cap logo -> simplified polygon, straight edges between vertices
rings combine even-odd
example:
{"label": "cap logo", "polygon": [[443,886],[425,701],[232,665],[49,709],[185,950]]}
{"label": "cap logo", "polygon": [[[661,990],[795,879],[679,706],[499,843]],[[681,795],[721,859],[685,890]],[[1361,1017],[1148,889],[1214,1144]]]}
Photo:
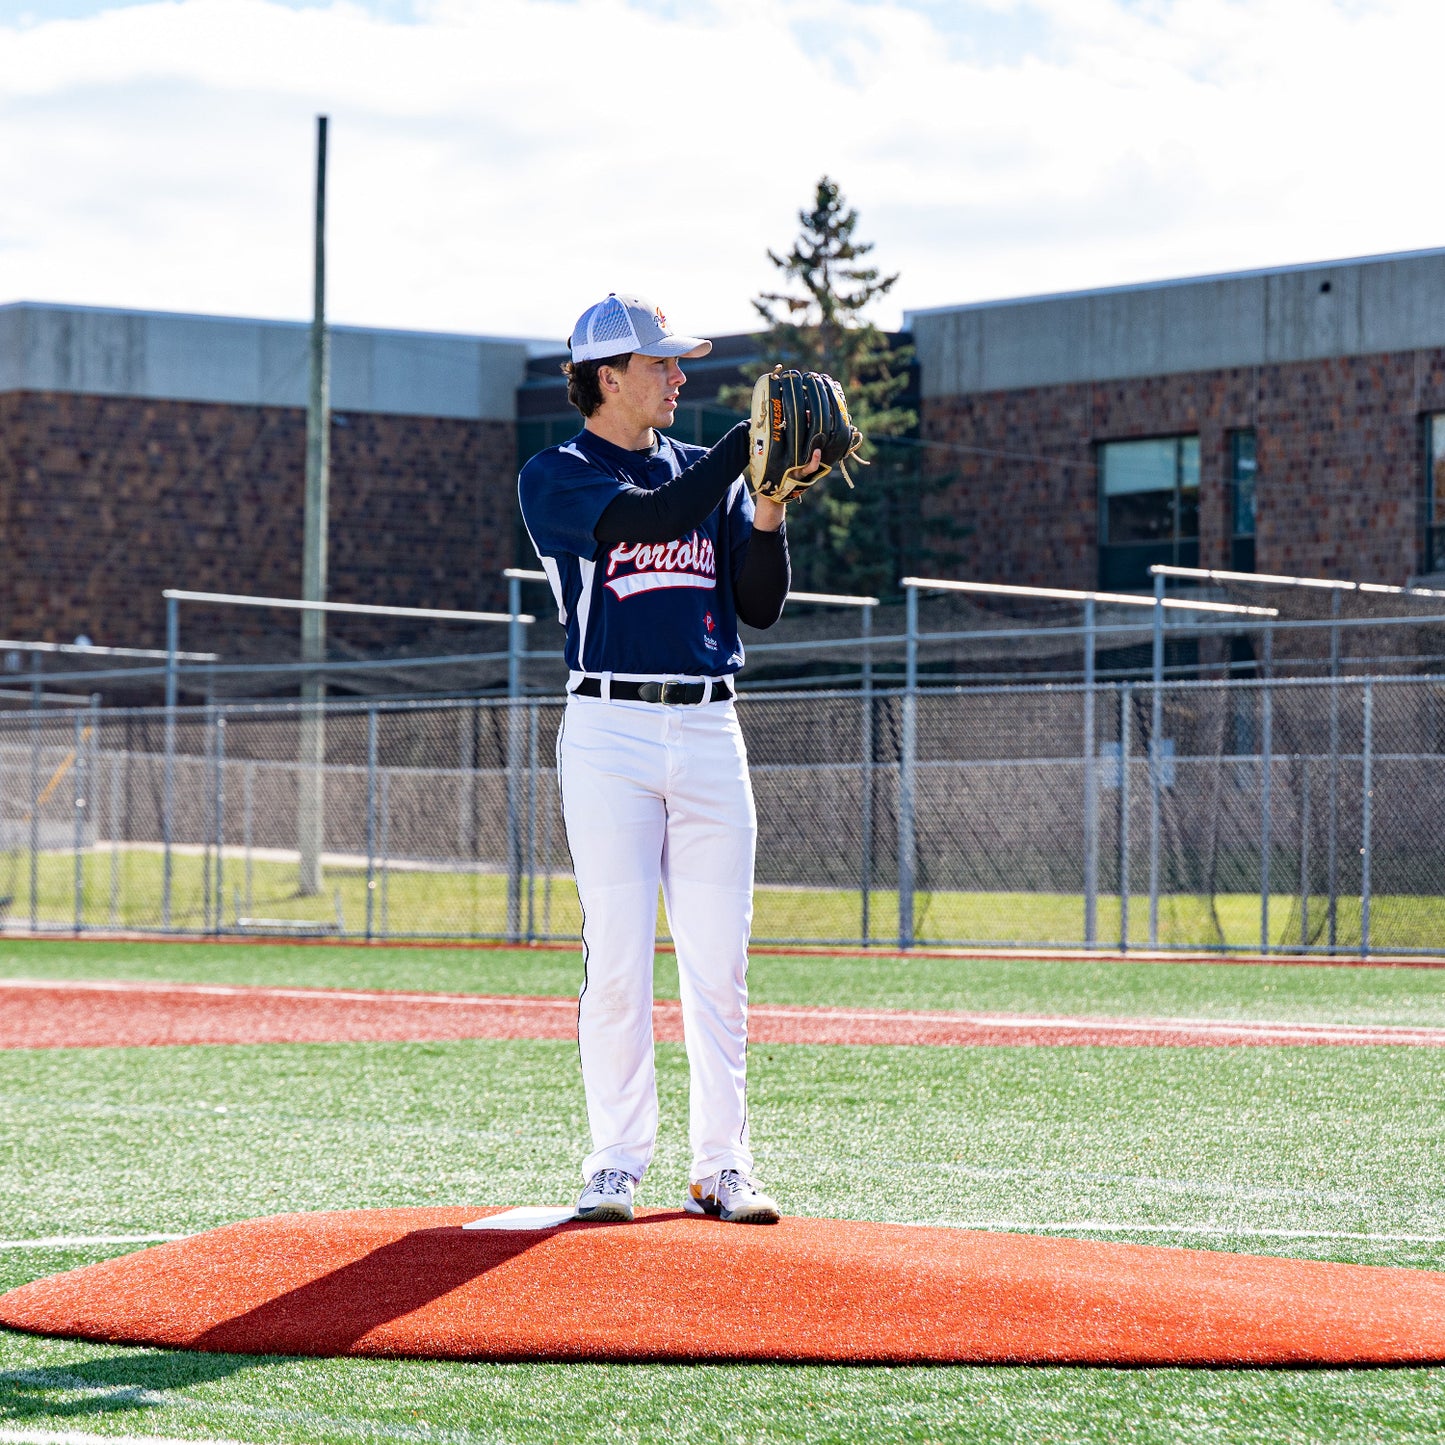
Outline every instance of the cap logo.
{"label": "cap logo", "polygon": [[667,321],[665,315],[661,310],[660,305],[654,308],[654,314],[658,322],[661,329],[665,332],[667,331]]}

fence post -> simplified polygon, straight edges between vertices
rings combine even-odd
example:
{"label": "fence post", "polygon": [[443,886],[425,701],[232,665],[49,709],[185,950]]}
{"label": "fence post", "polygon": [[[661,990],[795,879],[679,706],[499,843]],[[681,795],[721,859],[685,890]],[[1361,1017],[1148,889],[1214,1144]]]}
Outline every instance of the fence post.
{"label": "fence post", "polygon": [[552,829],[559,810],[557,806],[557,793],[554,787],[549,795],[552,800],[543,812],[542,847],[542,856],[544,860],[541,938],[551,941],[552,862],[553,854]]}
{"label": "fence post", "polygon": [[87,832],[94,835],[93,842],[98,848],[101,823],[104,811],[101,799],[103,776],[100,754],[101,718],[101,694],[92,692],[88,705],[89,721],[87,728],[86,757],[87,776],[85,789],[87,822]]}
{"label": "fence post", "polygon": [[210,778],[212,825],[209,834],[202,824],[203,900],[202,933],[210,933],[212,924],[212,871],[211,856],[214,839],[215,811],[215,706],[209,700],[205,706],[206,728],[206,767]]}
{"label": "fence post", "polygon": [[536,942],[535,920],[536,828],[538,801],[539,759],[539,709],[535,700],[527,704],[528,720],[528,776],[525,854],[526,884],[526,921],[525,936],[528,943]]}
{"label": "fence post", "polygon": [[1119,698],[1119,877],[1120,911],[1120,952],[1127,953],[1129,945],[1130,870],[1130,777],[1131,773],[1132,685],[1126,682],[1121,687]]}
{"label": "fence post", "polygon": [[916,750],[917,664],[918,625],[918,589],[910,586],[906,592],[906,661],[898,797],[898,895],[899,945],[901,949],[910,949],[914,941],[914,867],[915,863],[914,814],[914,794]]}
{"label": "fence post", "polygon": [[521,608],[521,577],[508,576],[508,696],[518,697],[522,692],[523,626],[519,619]]}
{"label": "fence post", "polygon": [[1361,854],[1361,956],[1368,956],[1370,951],[1372,843],[1373,743],[1373,681],[1367,678],[1364,685],[1362,733],[1362,827]]}
{"label": "fence post", "polygon": [[122,794],[123,768],[129,764],[129,749],[123,754],[118,752],[114,757],[111,770],[110,805],[110,823],[112,834],[109,873],[109,923],[112,928],[118,927],[120,920],[119,895],[119,872],[122,825]]}
{"label": "fence post", "polygon": [[85,755],[86,735],[82,714],[77,710],[74,718],[73,755],[73,875],[74,897],[74,931],[78,936],[83,930],[84,904],[84,830],[88,768]]}
{"label": "fence post", "polygon": [[226,753],[226,734],[227,720],[223,709],[217,711],[214,739],[215,757],[213,807],[216,858],[215,865],[215,907],[214,930],[218,934],[224,931],[224,911],[225,899],[224,876],[225,792],[224,774]]}
{"label": "fence post", "polygon": [[480,731],[480,706],[474,703],[470,706],[457,705],[454,714],[458,747],[456,777],[456,845],[458,858],[479,859],[483,829],[480,822],[480,810],[478,798],[478,735]]}
{"label": "fence post", "polygon": [[366,841],[367,861],[366,868],[365,937],[368,942],[372,941],[374,930],[375,858],[376,846],[378,727],[377,711],[373,708],[367,713],[367,774]]}
{"label": "fence post", "polygon": [[513,576],[508,578],[508,713],[506,778],[507,800],[507,937],[512,942],[520,941],[522,935],[521,882],[523,848],[520,793],[521,737],[523,721],[519,706],[522,690],[523,627],[519,619],[521,599],[521,578]]}
{"label": "fence post", "polygon": [[383,938],[389,937],[389,878],[388,855],[389,805],[389,773],[381,769],[380,776],[380,801],[379,846],[381,857],[381,922],[380,933]]}
{"label": "fence post", "polygon": [[1308,755],[1302,755],[1301,760],[1300,881],[1301,948],[1307,948],[1309,941],[1309,911],[1310,889],[1309,884],[1311,799]]}
{"label": "fence post", "polygon": [[522,735],[523,719],[518,695],[510,695],[505,704],[507,712],[506,802],[507,895],[506,902],[506,930],[508,941],[521,942],[521,878],[522,844],[521,799]]}
{"label": "fence post", "polygon": [[40,654],[32,654],[31,746],[29,833],[30,927],[31,932],[37,931],[38,925],[40,771],[41,765],[42,721],[39,674]]}
{"label": "fence post", "polygon": [[1164,659],[1164,575],[1155,573],[1154,582],[1152,673],[1152,706],[1150,736],[1148,746],[1150,797],[1149,868],[1149,943],[1151,950],[1158,947],[1161,785],[1161,741],[1163,710],[1162,690]]}
{"label": "fence post", "polygon": [[248,918],[254,915],[253,890],[253,829],[254,780],[257,763],[253,760],[247,760],[243,776],[243,815],[244,885],[245,914]]}
{"label": "fence post", "polygon": [[1085,634],[1083,721],[1084,892],[1085,913],[1084,922],[1085,946],[1092,949],[1097,945],[1098,843],[1098,783],[1095,759],[1096,746],[1095,731],[1096,604],[1092,596],[1084,602]]}
{"label": "fence post", "polygon": [[871,945],[871,896],[873,833],[874,723],[872,641],[872,607],[862,606],[861,611],[861,689],[860,750],[862,763],[860,805],[861,856],[860,863],[860,930],[862,947]]}
{"label": "fence post", "polygon": [[[1330,765],[1328,784],[1327,868],[1327,907],[1329,952],[1334,953],[1337,942],[1338,861],[1338,815],[1340,723],[1339,676],[1340,666],[1340,639],[1337,621],[1332,621],[1330,632]],[[1332,619],[1338,619],[1341,608],[1341,592],[1337,589],[1332,592]]]}
{"label": "fence post", "polygon": [[1261,954],[1268,955],[1270,951],[1270,919],[1272,824],[1272,681],[1266,680],[1262,687],[1261,710],[1261,856],[1260,876],[1261,898],[1260,939]]}
{"label": "fence post", "polygon": [[163,929],[169,929],[172,915],[172,863],[176,715],[178,696],[179,598],[167,597],[167,654],[165,680],[165,708],[162,816],[161,821],[163,845],[161,924]]}

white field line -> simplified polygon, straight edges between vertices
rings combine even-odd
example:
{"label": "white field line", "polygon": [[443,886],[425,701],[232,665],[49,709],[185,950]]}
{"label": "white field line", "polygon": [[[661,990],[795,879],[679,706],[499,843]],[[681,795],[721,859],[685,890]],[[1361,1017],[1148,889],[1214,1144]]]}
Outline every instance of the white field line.
{"label": "white field line", "polygon": [[1096,1220],[1053,1222],[985,1220],[981,1221],[907,1221],[908,1227],[938,1227],[969,1230],[1027,1233],[1141,1233],[1195,1235],[1215,1237],[1242,1237],[1335,1240],[1396,1243],[1445,1244],[1445,1235],[1432,1235],[1393,1233],[1368,1233],[1194,1224],[1114,1223]]}
{"label": "white field line", "polygon": [[822,1008],[793,1008],[777,1005],[753,1005],[749,1012],[775,1019],[790,1018],[821,1020],[913,1023],[923,1025],[953,1023],[989,1028],[1029,1031],[1041,1029],[1129,1033],[1180,1032],[1278,1037],[1328,1037],[1334,1041],[1378,1042],[1383,1038],[1400,1041],[1417,1040],[1445,1045],[1445,1029],[1402,1025],[1360,1025],[1232,1020],[1208,1018],[1124,1018],[1097,1016],[1040,1016],[996,1013],[855,1010]]}
{"label": "white field line", "polygon": [[[930,1227],[1017,1232],[1142,1233],[1341,1240],[1395,1243],[1445,1244],[1445,1235],[1390,1233],[1368,1233],[1183,1223],[1173,1224],[1118,1222],[1091,1220],[1052,1222],[993,1220],[961,1221],[913,1221],[902,1221],[910,1227]],[[0,1240],[0,1250],[49,1250],[140,1243],[173,1242],[192,1237],[186,1234],[149,1234],[61,1236]],[[463,1226],[474,1230],[478,1225]]]}
{"label": "white field line", "polygon": [[[1338,1044],[1418,1043],[1445,1046],[1445,1028],[1398,1025],[1361,1025],[1168,1017],[1156,1018],[1126,1018],[1095,1016],[1041,1016],[999,1013],[903,1010],[878,1010],[755,1004],[750,1011],[759,1018],[928,1025],[957,1024],[1004,1030],[1082,1030],[1122,1034],[1182,1032],[1237,1035],[1282,1041],[1322,1039]],[[527,1007],[572,1012],[578,1006],[572,997],[494,995],[148,982],[0,979],[0,989],[143,994],[141,995],[287,999],[319,1002],[404,1003],[454,1008],[460,1005],[488,1009]],[[677,1008],[677,1000],[660,1000],[664,1006]]]}
{"label": "white field line", "polygon": [[0,1428],[0,1442],[11,1442],[15,1445],[245,1445],[245,1442],[219,1439],[215,1437],[166,1437],[146,1435],[101,1434],[70,1430]]}
{"label": "white field line", "polygon": [[148,1234],[55,1236],[0,1240],[0,1250],[50,1250],[138,1243],[153,1243],[174,1242],[191,1236],[183,1234]]}

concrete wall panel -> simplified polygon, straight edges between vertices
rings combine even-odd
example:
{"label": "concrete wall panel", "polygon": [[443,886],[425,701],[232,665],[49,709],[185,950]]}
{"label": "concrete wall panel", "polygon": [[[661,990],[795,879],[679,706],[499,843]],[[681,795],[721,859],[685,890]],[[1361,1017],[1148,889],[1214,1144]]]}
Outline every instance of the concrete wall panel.
{"label": "concrete wall panel", "polygon": [[924,398],[1255,366],[1445,346],[1445,249],[1393,256],[913,312],[904,318],[918,348]]}
{"label": "concrete wall panel", "polygon": [[[304,324],[18,303],[0,308],[0,389],[271,406],[305,406],[308,387],[309,327]],[[511,422],[516,414],[515,393],[524,376],[530,344],[523,340],[336,327],[332,328],[331,400],[336,410]]]}
{"label": "concrete wall panel", "polygon": [[[188,400],[260,404],[262,325],[243,322],[216,323],[203,318],[172,316],[143,317],[143,341],[137,367],[122,385],[104,388],[109,394],[132,394],[139,389],[151,397],[182,397]],[[77,386],[77,390],[97,389]]]}

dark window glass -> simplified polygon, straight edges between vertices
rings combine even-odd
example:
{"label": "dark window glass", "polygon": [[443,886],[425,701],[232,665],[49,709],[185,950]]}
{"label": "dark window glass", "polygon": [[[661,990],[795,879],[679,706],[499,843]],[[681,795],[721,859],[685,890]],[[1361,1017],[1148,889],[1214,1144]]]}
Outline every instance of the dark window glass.
{"label": "dark window glass", "polygon": [[1172,540],[1174,528],[1174,492],[1141,493],[1107,498],[1106,535],[1110,543],[1131,543]]}
{"label": "dark window glass", "polygon": [[1100,444],[1098,451],[1101,482],[1100,543],[1100,585],[1107,590],[1142,590],[1153,585],[1147,569],[1155,563],[1197,566],[1198,546],[1200,454],[1197,435]]}
{"label": "dark window glass", "polygon": [[1236,538],[1253,537],[1256,531],[1257,441],[1254,429],[1242,429],[1230,433],[1230,479],[1232,490],[1233,534]]}
{"label": "dark window glass", "polygon": [[1423,572],[1445,571],[1445,413],[1436,413],[1427,418],[1426,434],[1427,446],[1427,467],[1424,510],[1425,532],[1423,554]]}

